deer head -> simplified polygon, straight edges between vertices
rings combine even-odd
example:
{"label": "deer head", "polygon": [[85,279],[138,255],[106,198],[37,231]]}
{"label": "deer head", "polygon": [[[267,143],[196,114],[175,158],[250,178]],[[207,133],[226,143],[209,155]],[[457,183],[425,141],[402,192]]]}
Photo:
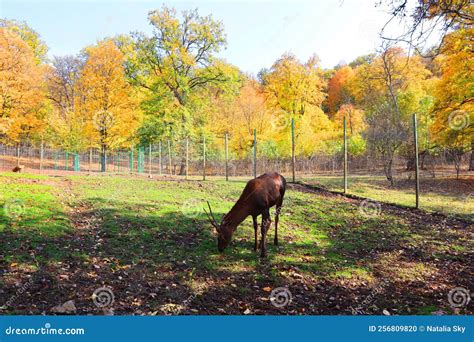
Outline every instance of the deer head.
{"label": "deer head", "polygon": [[235,229],[229,221],[226,221],[226,217],[223,218],[220,224],[218,224],[214,216],[209,202],[207,201],[209,212],[204,209],[205,213],[206,213],[211,224],[215,229],[217,234],[218,242],[218,250],[221,252],[227,247],[230,242]]}

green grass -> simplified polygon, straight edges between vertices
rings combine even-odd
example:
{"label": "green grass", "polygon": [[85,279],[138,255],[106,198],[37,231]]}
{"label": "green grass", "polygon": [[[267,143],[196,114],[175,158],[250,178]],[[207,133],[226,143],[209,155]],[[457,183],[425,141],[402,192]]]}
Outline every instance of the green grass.
{"label": "green grass", "polygon": [[[308,282],[304,287],[332,283],[324,291],[347,284],[363,291],[384,277],[401,286],[417,281],[431,282],[435,273],[441,271],[454,255],[460,258],[472,248],[472,239],[464,231],[448,228],[440,230],[436,225],[427,225],[426,221],[384,210],[377,217],[364,217],[357,205],[337,196],[330,197],[291,189],[287,191],[279,227],[280,247],[273,246],[273,228],[268,235],[268,258],[262,261],[253,250],[253,227],[250,217],[239,226],[231,244],[223,254],[217,252],[215,237],[202,209],[207,201],[211,202],[215,215],[219,218],[231,208],[246,183],[242,181],[162,181],[138,177],[89,176],[58,177],[0,174],[0,206],[17,199],[24,206],[16,216],[0,211],[0,260],[0,267],[7,270],[6,282],[13,284],[20,268],[24,273],[40,271],[50,273],[54,279],[65,272],[71,280],[70,292],[63,290],[60,279],[51,294],[69,299],[78,289],[71,284],[79,283],[86,289],[97,287],[97,278],[102,283],[113,283],[116,288],[128,288],[137,284],[165,282],[160,291],[167,293],[167,298],[150,299],[140,290],[134,295],[145,296],[148,305],[186,300],[191,290],[201,283],[208,284],[208,296],[230,300],[235,296],[259,301],[262,297],[261,288],[291,283],[296,293],[301,286],[295,280]],[[405,249],[416,252],[418,261],[410,263],[400,252]],[[209,299],[199,307],[200,312],[218,309]],[[240,313],[240,309],[229,306],[229,312]],[[345,293],[347,305],[351,304],[350,293]],[[394,298],[394,305],[401,305],[401,298]]]}
{"label": "green grass", "polygon": [[[11,234],[14,238],[0,240],[0,249],[6,252],[5,261],[15,261],[20,262],[33,259],[31,253],[14,253],[26,243],[34,250],[45,241],[59,238],[72,231],[68,218],[58,197],[58,189],[53,185],[45,185],[36,182],[48,179],[43,176],[8,174],[0,174],[0,202],[3,210],[0,210],[0,233]],[[45,246],[45,258],[61,257],[62,251],[54,245],[50,244]]]}
{"label": "green grass", "polygon": [[[443,213],[449,215],[454,215],[474,223],[474,178],[465,178],[458,180],[454,178],[437,178],[435,179],[422,179],[420,189],[420,208],[424,210]],[[413,207],[415,206],[415,198],[414,181],[402,180],[397,180],[395,186],[391,187],[389,182],[382,176],[350,176],[348,183],[348,193],[362,197],[384,202]],[[330,190],[343,192],[343,181],[341,176],[321,176],[303,179],[307,182],[323,186]]]}

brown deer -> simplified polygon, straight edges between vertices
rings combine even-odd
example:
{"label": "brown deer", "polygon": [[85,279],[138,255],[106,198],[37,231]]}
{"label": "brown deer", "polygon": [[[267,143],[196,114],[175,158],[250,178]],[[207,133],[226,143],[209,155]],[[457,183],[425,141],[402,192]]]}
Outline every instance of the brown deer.
{"label": "brown deer", "polygon": [[218,224],[212,212],[211,206],[208,201],[209,213],[207,213],[209,220],[216,230],[218,234],[218,249],[221,253],[227,247],[238,225],[246,219],[249,215],[253,217],[253,221],[255,240],[254,249],[256,252],[259,248],[257,234],[258,226],[257,219],[258,215],[262,215],[261,238],[260,246],[262,258],[266,256],[266,251],[265,238],[271,223],[269,209],[276,205],[274,245],[278,245],[278,224],[279,216],[286,188],[286,178],[275,172],[273,173],[265,173],[247,183],[240,197],[232,208],[223,218],[220,224]]}
{"label": "brown deer", "polygon": [[12,173],[13,172],[21,173],[24,167],[22,165],[18,165],[16,166],[12,169]]}

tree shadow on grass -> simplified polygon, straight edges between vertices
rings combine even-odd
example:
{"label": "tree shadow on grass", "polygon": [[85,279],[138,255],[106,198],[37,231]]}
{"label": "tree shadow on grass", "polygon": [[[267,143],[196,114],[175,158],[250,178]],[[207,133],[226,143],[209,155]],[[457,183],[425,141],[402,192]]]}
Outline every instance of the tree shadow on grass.
{"label": "tree shadow on grass", "polygon": [[[249,237],[238,237],[223,255],[217,252],[215,238],[204,215],[186,216],[180,211],[165,211],[150,203],[134,203],[92,197],[86,202],[91,206],[77,215],[98,219],[89,225],[58,236],[37,235],[33,237],[25,231],[12,231],[5,235],[7,243],[3,253],[13,262],[21,261],[21,255],[28,262],[37,264],[38,269],[26,271],[10,264],[3,264],[11,280],[16,276],[24,284],[30,275],[35,280],[25,295],[17,298],[14,307],[7,308],[6,313],[49,313],[52,306],[74,299],[79,313],[101,314],[90,299],[95,289],[104,286],[112,287],[116,300],[113,307],[118,314],[231,314],[241,314],[247,309],[256,314],[299,314],[304,313],[325,314],[350,313],[350,307],[367,297],[383,279],[383,274],[373,274],[378,280],[372,285],[368,280],[348,282],[344,272],[352,273],[356,270],[373,273],[371,268],[382,255],[402,251],[406,254],[397,258],[410,257],[405,253],[416,251],[416,255],[424,255],[428,253],[422,243],[414,244],[408,249],[406,239],[410,232],[400,226],[377,221],[338,228],[321,225],[329,237],[327,245],[321,246],[311,241],[289,243],[282,233],[280,248],[271,245],[273,229],[269,231],[268,257],[262,260],[253,250],[253,231],[249,231]],[[377,298],[365,310],[369,313],[381,313],[370,307],[395,307],[402,313],[411,313],[407,310],[426,303],[437,303],[436,291],[423,289],[426,279],[417,285],[388,278],[388,283],[377,291]],[[280,309],[269,303],[269,289],[286,285],[293,294],[293,303]],[[444,281],[454,283],[466,275],[465,268],[452,270]],[[18,288],[12,280],[1,293],[10,298],[18,293]],[[31,225],[48,220],[48,217],[38,217]],[[202,283],[203,290],[195,290]]]}

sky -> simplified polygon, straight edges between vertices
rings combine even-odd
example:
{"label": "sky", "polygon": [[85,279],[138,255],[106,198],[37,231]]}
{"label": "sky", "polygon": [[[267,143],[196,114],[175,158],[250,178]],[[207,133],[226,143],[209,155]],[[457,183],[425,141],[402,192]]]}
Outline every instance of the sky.
{"label": "sky", "polygon": [[198,8],[200,15],[212,14],[213,18],[223,22],[227,38],[227,47],[218,56],[235,65],[245,72],[255,74],[263,68],[269,68],[284,52],[291,52],[304,62],[314,53],[319,57],[323,68],[330,68],[342,62],[349,63],[358,56],[373,52],[379,44],[378,32],[388,18],[385,8],[375,7],[377,0],[340,0],[286,1],[148,1],[116,0],[48,1],[0,0],[0,17],[24,21],[41,35],[42,40],[49,46],[49,57],[60,55],[77,54],[83,47],[93,44],[98,40],[108,36],[136,31],[148,33],[152,31],[146,16],[150,10],[159,9],[164,4],[180,11]]}

